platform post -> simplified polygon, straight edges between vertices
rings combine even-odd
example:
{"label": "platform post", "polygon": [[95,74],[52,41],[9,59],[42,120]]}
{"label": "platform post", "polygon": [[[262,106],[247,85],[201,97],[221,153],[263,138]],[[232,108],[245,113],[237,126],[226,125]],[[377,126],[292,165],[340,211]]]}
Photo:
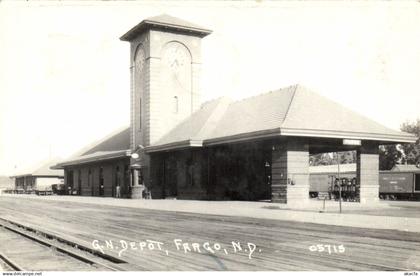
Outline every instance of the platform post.
{"label": "platform post", "polygon": [[300,204],[298,205],[304,204],[309,202],[309,147],[307,142],[302,139],[291,139],[281,144],[275,145],[272,150],[272,161],[271,170],[272,179],[271,183],[272,197],[272,202],[286,203],[289,205]]}
{"label": "platform post", "polygon": [[378,143],[369,143],[364,141],[362,146],[357,152],[357,180],[360,185],[360,202],[363,204],[374,204],[379,202],[379,162]]}

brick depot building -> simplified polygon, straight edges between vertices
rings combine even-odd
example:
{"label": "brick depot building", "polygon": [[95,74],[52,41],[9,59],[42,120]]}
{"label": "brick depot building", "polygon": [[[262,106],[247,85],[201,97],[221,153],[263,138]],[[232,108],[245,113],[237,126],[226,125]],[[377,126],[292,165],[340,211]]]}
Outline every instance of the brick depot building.
{"label": "brick depot building", "polygon": [[360,199],[362,203],[378,201],[379,145],[415,142],[416,138],[412,135],[387,128],[319,95],[300,85],[296,85],[237,101],[222,97],[200,105],[199,85],[201,40],[212,31],[166,14],[144,20],[125,34],[120,39],[131,44],[131,114],[130,127],[104,140],[80,155],[55,165],[65,170],[65,182],[82,195],[96,195],[114,196],[117,184],[125,197],[139,197],[136,191],[146,188],[154,199],[165,198],[223,200],[269,200],[291,204],[295,203],[302,204],[309,199],[309,155],[318,153],[357,150],[357,179],[360,184]]}

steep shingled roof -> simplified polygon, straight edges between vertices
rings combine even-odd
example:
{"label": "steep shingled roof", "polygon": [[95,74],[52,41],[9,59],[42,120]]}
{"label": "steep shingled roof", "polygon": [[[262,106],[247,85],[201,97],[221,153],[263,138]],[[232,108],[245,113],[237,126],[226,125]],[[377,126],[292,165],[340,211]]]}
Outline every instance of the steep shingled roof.
{"label": "steep shingled roof", "polygon": [[417,139],[410,134],[393,130],[386,127],[352,111],[337,103],[315,93],[300,85],[295,85],[286,88],[237,101],[230,101],[225,98],[218,99],[208,103],[154,144],[145,149],[150,152],[168,149],[217,144],[243,140],[274,136],[300,136],[334,138],[344,138],[370,140],[376,140],[384,143],[391,142],[413,142]]}
{"label": "steep shingled roof", "polygon": [[116,131],[107,136],[103,139],[98,141],[92,145],[82,153],[79,155],[88,155],[97,152],[116,151],[125,150],[129,149],[130,145],[130,127],[125,127]]}
{"label": "steep shingled roof", "polygon": [[76,165],[77,164],[84,163],[93,162],[101,160],[106,160],[118,158],[125,157],[129,156],[127,152],[130,147],[130,127],[125,127],[115,131],[103,138],[89,145],[81,150],[76,154],[67,159],[62,162],[60,162],[51,167],[53,169],[61,169],[66,166]]}
{"label": "steep shingled roof", "polygon": [[341,138],[349,138],[371,140],[377,140],[387,142],[412,142],[414,138],[412,134],[405,133],[388,128],[343,106],[316,93],[300,85],[295,85],[296,89],[286,118],[281,126],[281,135]]}

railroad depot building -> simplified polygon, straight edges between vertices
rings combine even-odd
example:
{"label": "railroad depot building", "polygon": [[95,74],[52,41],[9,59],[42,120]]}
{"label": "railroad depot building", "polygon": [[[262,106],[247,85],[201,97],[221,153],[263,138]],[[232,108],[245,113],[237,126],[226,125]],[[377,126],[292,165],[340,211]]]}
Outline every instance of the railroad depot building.
{"label": "railroad depot building", "polygon": [[299,84],[237,101],[223,97],[201,104],[199,86],[201,55],[201,42],[211,31],[191,23],[166,15],[145,19],[119,38],[130,43],[131,97],[131,110],[130,127],[81,154],[54,166],[65,170],[65,182],[82,195],[96,195],[114,196],[116,187],[120,185],[123,196],[136,198],[142,189],[147,189],[153,199],[167,198],[219,200],[268,200],[290,204],[307,202],[309,198],[309,154],[353,150],[357,151],[357,180],[360,185],[360,202],[365,203],[378,201],[378,177],[379,169],[378,146],[382,144],[411,143],[417,140],[413,135],[392,130],[383,126],[315,93]]}
{"label": "railroad depot building", "polygon": [[15,180],[14,191],[22,191],[29,192],[37,190],[51,190],[51,185],[63,183],[64,174],[64,170],[53,170],[49,167],[53,164],[50,162],[48,162],[35,169],[30,169],[23,172],[18,173],[9,177]]}

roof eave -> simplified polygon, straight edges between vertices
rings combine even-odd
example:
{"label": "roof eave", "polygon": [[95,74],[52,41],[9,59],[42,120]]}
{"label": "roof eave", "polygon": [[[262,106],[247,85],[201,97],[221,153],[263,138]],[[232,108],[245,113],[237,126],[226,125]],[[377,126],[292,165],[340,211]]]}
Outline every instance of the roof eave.
{"label": "roof eave", "polygon": [[202,140],[189,139],[187,140],[171,143],[159,145],[155,145],[149,146],[145,148],[145,152],[149,153],[165,151],[172,150],[178,150],[193,147],[201,147],[204,145],[203,144]]}
{"label": "roof eave", "polygon": [[64,178],[64,175],[33,175],[34,177],[41,178]]}
{"label": "roof eave", "polygon": [[207,146],[220,145],[218,144],[230,143],[241,142],[258,139],[270,138],[278,136],[280,136],[280,133],[279,128],[274,128],[276,129],[271,129],[252,132],[244,133],[239,134],[235,135],[221,137],[209,139],[204,140],[204,145]]}
{"label": "roof eave", "polygon": [[413,135],[397,135],[387,134],[367,133],[351,132],[343,131],[321,130],[301,129],[281,128],[280,132],[282,136],[293,136],[308,137],[331,138],[345,139],[349,138],[351,139],[368,140],[372,140],[387,143],[412,143],[416,142],[417,138]]}
{"label": "roof eave", "polygon": [[63,169],[68,166],[83,164],[109,160],[121,158],[128,157],[130,156],[131,152],[130,150],[126,150],[115,153],[107,154],[92,157],[88,157],[84,159],[73,160],[71,161],[59,163],[55,165],[50,167],[50,169]]}
{"label": "roof eave", "polygon": [[23,177],[30,176],[38,178],[62,178],[65,176],[61,175],[41,175],[35,174],[37,175],[30,174],[26,174],[24,175],[10,176],[10,178],[19,178]]}
{"label": "roof eave", "polygon": [[29,176],[32,176],[32,174],[22,174],[18,175],[14,175],[9,177],[10,178],[17,178]]}

